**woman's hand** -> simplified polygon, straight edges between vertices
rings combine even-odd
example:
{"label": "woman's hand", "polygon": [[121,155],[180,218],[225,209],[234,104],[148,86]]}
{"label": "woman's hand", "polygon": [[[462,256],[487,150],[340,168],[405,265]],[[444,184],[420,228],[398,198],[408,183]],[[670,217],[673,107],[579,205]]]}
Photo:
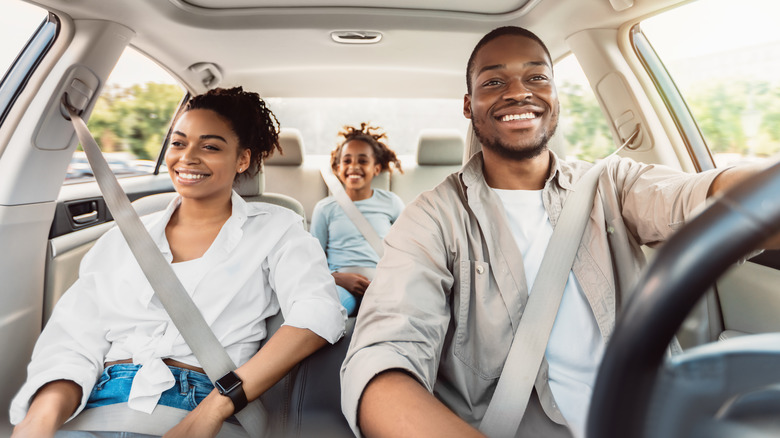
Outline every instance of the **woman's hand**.
{"label": "woman's hand", "polygon": [[164,438],[176,438],[180,437],[185,438],[191,437],[196,438],[212,438],[218,434],[224,421],[232,415],[234,408],[232,402],[228,397],[221,395],[214,389],[201,403],[178,424],[164,435]]}
{"label": "woman's hand", "polygon": [[26,416],[14,429],[12,434],[12,438],[26,438],[53,437],[56,432],[73,413],[80,404],[82,393],[82,387],[70,380],[57,380],[48,383],[41,387],[34,395]]}
{"label": "woman's hand", "polygon": [[[234,371],[243,382],[243,388],[249,401],[254,400],[277,382],[298,363],[328,342],[310,330],[283,325],[250,360]],[[215,389],[189,414],[176,426],[165,434],[164,438],[194,437],[199,438],[210,438],[216,436],[225,420],[233,415],[234,407],[230,398],[219,394]]]}
{"label": "woman's hand", "polygon": [[342,287],[352,294],[362,296],[371,282],[365,276],[354,273],[347,273],[333,272],[332,274],[337,285]]}
{"label": "woman's hand", "polygon": [[53,437],[57,431],[57,427],[50,422],[44,421],[28,421],[26,417],[25,420],[19,423],[13,430],[11,437],[14,438],[48,438]]}

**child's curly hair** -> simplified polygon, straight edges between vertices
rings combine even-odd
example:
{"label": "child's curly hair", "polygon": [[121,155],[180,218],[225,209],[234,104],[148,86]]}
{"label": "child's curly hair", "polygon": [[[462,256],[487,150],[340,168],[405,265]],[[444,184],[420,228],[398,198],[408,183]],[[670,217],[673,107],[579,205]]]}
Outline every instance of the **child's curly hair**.
{"label": "child's curly hair", "polygon": [[186,105],[182,113],[197,109],[204,109],[214,111],[228,121],[239,140],[239,148],[251,150],[250,166],[248,170],[242,174],[237,174],[236,179],[243,175],[252,177],[259,171],[262,161],[272,155],[275,150],[282,152],[278,139],[279,129],[279,122],[275,116],[258,93],[243,90],[241,86],[227,89],[215,88],[203,94],[192,97]]}
{"label": "child's curly hair", "polygon": [[360,140],[370,145],[373,151],[376,163],[381,164],[381,171],[387,171],[391,172],[395,169],[402,173],[401,163],[395,152],[391,149],[382,140],[387,140],[387,135],[383,132],[378,132],[383,128],[371,126],[364,122],[358,128],[346,125],[339,132],[339,136],[344,138],[331,153],[331,166],[334,172],[337,171],[342,151],[345,144],[350,141],[355,140]]}

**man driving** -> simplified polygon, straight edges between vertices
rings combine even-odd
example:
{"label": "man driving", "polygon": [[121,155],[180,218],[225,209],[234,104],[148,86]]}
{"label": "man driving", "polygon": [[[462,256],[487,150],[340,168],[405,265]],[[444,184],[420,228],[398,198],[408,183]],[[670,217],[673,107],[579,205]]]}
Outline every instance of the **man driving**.
{"label": "man driving", "polygon": [[[559,103],[554,81],[552,60],[544,43],[532,32],[518,27],[502,27],[489,32],[476,46],[468,62],[464,115],[470,120],[482,147],[461,169],[408,206],[385,239],[385,254],[366,294],[350,348],[342,369],[342,408],[355,433],[370,436],[482,436],[478,429],[494,392],[544,254],[564,204],[591,163],[562,161],[547,145],[558,125]],[[612,155],[598,179],[596,195],[569,275],[541,365],[517,436],[583,437],[594,379],[605,347],[615,326],[616,316],[646,262],[640,246],[663,242],[697,213],[707,198],[751,175],[759,167],[719,169],[693,174]]]}

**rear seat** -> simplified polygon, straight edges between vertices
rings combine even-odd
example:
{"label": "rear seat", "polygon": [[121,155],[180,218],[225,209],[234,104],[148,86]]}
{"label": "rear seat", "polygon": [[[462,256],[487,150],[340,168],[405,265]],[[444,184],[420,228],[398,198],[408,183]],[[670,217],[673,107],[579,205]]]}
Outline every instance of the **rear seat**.
{"label": "rear seat", "polygon": [[[302,204],[305,212],[305,218],[310,221],[314,207],[318,201],[328,196],[329,192],[327,186],[321,176],[320,170],[325,167],[330,167],[330,155],[306,156],[304,144],[299,130],[292,128],[283,128],[279,135],[279,142],[285,154],[276,153],[264,162],[265,184],[266,190],[295,198]],[[372,180],[372,187],[381,189],[390,190],[390,177],[388,172],[383,172]]]}
{"label": "rear seat", "polygon": [[294,197],[303,205],[306,219],[310,220],[314,206],[317,202],[328,195],[327,188],[319,172],[321,167],[328,162],[306,161],[302,137],[297,129],[282,129],[279,136],[279,142],[285,154],[276,153],[264,162],[265,187],[268,191]]}
{"label": "rear seat", "polygon": [[[463,162],[465,142],[458,130],[425,130],[420,134],[415,162],[411,163],[405,159],[403,165],[404,173],[394,172],[383,172],[372,180],[372,187],[392,191],[408,204],[420,193],[434,187],[450,174],[459,170]],[[328,189],[320,174],[320,169],[330,166],[330,157],[326,155],[306,155],[303,140],[299,131],[293,128],[282,128],[279,138],[284,154],[276,154],[265,162],[265,186],[267,190],[293,197],[302,203],[306,214],[306,218],[310,221],[314,207],[318,201],[329,195]]]}
{"label": "rear seat", "polygon": [[440,183],[450,174],[459,170],[462,165],[465,145],[464,140],[459,132],[455,130],[425,130],[420,133],[417,147],[416,162],[411,164],[404,163],[404,174],[394,172],[390,178],[390,190],[396,194],[407,204],[416,198],[421,192],[432,189]]}

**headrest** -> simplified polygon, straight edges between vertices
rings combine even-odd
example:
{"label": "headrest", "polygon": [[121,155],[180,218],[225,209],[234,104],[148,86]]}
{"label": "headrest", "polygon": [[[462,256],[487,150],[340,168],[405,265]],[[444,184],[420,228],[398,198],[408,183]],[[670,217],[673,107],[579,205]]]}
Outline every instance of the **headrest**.
{"label": "headrest", "polygon": [[462,162],[464,147],[464,141],[460,133],[455,130],[425,130],[420,133],[417,152],[417,163],[420,165],[460,165]]}
{"label": "headrest", "polygon": [[463,165],[470,159],[472,155],[480,151],[481,151],[482,147],[480,142],[477,137],[472,124],[470,120],[467,132],[467,143],[462,159]]}
{"label": "headrest", "polygon": [[282,149],[283,155],[276,151],[270,158],[266,159],[264,164],[270,166],[300,166],[303,162],[304,154],[303,141],[299,130],[292,128],[283,128],[279,134],[279,143]]}
{"label": "headrest", "polygon": [[262,195],[264,191],[264,177],[263,166],[261,166],[259,171],[255,176],[251,178],[244,176],[240,177],[234,188],[239,195],[243,197],[256,196]]}

